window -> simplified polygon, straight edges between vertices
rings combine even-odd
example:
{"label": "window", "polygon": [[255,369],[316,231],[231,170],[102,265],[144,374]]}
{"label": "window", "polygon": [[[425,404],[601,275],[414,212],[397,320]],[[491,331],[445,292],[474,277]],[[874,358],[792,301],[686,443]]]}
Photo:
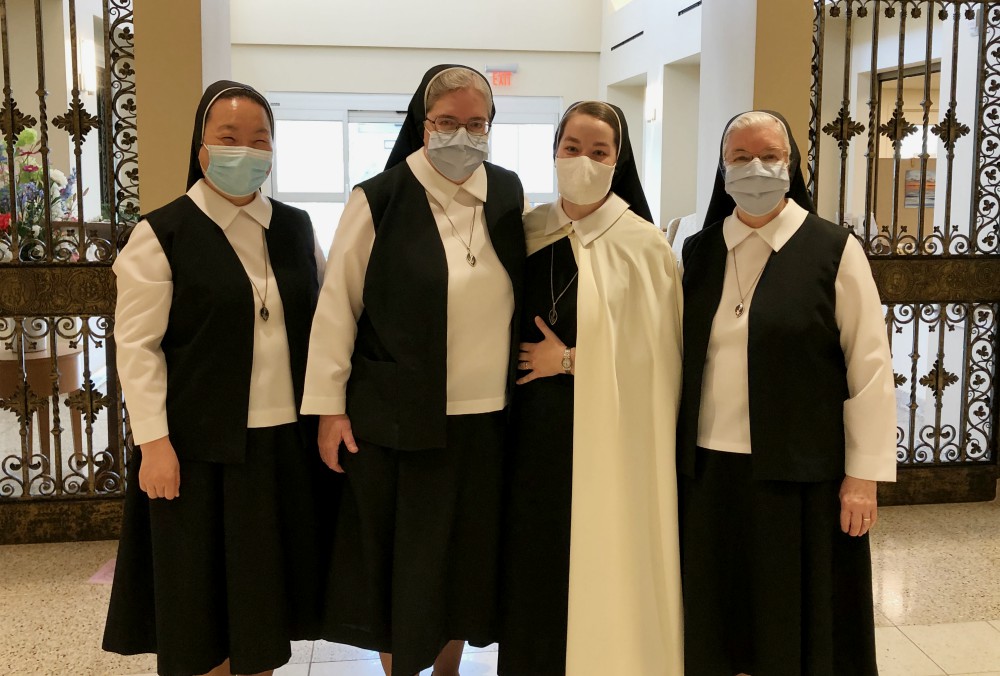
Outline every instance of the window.
{"label": "window", "polygon": [[401,128],[405,116],[401,113],[391,112],[365,112],[351,111],[349,115],[348,135],[349,143],[348,169],[351,188],[381,172],[384,168]]}
{"label": "window", "polygon": [[[274,164],[269,187],[274,198],[309,212],[321,247],[328,252],[347,197],[353,187],[382,171],[401,128],[410,95],[383,95],[275,93],[268,96],[275,114],[275,141]],[[556,198],[552,145],[561,105],[560,99],[553,97],[499,97],[495,99],[497,114],[490,136],[490,161],[519,174],[528,200],[534,204],[552,201]]]}

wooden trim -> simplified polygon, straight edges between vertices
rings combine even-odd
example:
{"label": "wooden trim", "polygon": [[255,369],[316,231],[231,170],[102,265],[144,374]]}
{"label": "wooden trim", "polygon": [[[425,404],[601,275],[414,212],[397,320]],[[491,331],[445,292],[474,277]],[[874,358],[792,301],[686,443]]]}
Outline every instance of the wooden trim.
{"label": "wooden trim", "polygon": [[997,464],[985,464],[966,466],[898,467],[896,483],[880,483],[878,487],[878,503],[884,506],[914,504],[925,504],[993,501],[997,496],[999,474]]}
{"label": "wooden trim", "polygon": [[0,545],[61,542],[118,539],[122,518],[124,499],[120,498],[32,500],[0,502]]}
{"label": "wooden trim", "polygon": [[1000,256],[992,255],[935,257],[921,256],[895,256],[890,258],[870,257],[872,271],[883,303],[946,302],[1000,302]]}
{"label": "wooden trim", "polygon": [[71,266],[56,264],[23,264],[0,268],[0,316],[112,316],[115,310],[116,294],[115,276],[110,266],[105,265],[85,266]]}

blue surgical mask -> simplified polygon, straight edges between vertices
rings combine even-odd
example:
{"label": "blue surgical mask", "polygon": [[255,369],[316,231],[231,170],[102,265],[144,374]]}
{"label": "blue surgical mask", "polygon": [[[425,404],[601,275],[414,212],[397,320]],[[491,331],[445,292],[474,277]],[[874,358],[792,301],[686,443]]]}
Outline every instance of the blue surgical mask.
{"label": "blue surgical mask", "polygon": [[488,158],[489,144],[487,135],[472,135],[462,128],[457,131],[449,134],[431,130],[426,150],[429,161],[444,176],[453,181],[461,181],[469,177]]}
{"label": "blue surgical mask", "polygon": [[750,216],[757,217],[766,215],[776,208],[789,190],[790,182],[787,164],[783,162],[764,163],[757,157],[745,165],[728,167],[725,176],[725,189],[741,210]]}
{"label": "blue surgical mask", "polygon": [[222,146],[205,144],[209,158],[208,167],[205,172],[206,177],[220,192],[229,197],[239,198],[249,196],[260,188],[270,172],[272,161],[272,152],[241,146]]}

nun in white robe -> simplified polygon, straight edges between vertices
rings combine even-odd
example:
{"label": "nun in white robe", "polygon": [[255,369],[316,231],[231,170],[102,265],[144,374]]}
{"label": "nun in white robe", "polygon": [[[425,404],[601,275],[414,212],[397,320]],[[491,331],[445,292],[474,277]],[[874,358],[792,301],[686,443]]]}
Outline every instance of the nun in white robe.
{"label": "nun in white robe", "polygon": [[[566,215],[563,200],[541,206],[524,216],[528,251],[521,333],[523,342],[519,367],[524,371],[514,398],[505,521],[503,611],[498,671],[502,676],[609,675],[677,676],[683,672],[681,601],[675,461],[675,429],[681,374],[681,286],[675,258],[664,236],[654,225],[639,181],[622,112],[609,104],[586,102],[570,107],[560,124],[555,145],[558,157],[566,154],[560,147],[569,120],[595,112],[617,132],[618,152],[610,188],[599,207],[577,221]],[[565,357],[552,365],[552,354]]]}

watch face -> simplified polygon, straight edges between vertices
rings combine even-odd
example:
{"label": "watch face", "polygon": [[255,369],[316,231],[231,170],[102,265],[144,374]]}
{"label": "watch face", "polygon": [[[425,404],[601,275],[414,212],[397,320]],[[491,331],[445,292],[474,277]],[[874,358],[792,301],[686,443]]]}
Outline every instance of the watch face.
{"label": "watch face", "polygon": [[565,357],[562,361],[562,365],[563,369],[569,371],[572,367],[572,362],[571,358]]}

